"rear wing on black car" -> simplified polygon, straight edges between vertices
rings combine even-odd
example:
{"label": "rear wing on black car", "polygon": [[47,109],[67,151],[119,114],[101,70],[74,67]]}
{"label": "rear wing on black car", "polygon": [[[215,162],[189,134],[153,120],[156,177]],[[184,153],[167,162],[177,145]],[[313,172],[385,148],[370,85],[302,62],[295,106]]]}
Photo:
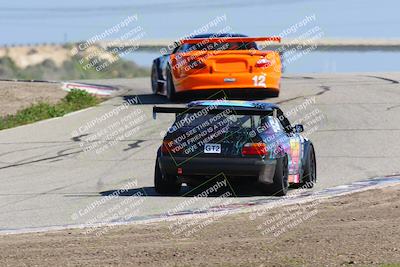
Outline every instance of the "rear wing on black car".
{"label": "rear wing on black car", "polygon": [[248,115],[273,116],[279,120],[283,126],[286,132],[292,132],[293,129],[288,120],[284,115],[281,109],[277,107],[271,107],[267,109],[251,108],[244,107],[238,106],[225,106],[212,105],[208,106],[204,106],[182,107],[165,107],[153,106],[153,118],[156,119],[156,113],[170,113],[178,115],[188,113],[192,114],[197,113],[200,115],[213,114],[218,114],[223,112],[227,110],[231,110],[233,115]]}
{"label": "rear wing on black car", "polygon": [[177,114],[194,113],[205,114],[203,115],[210,114],[218,114],[231,109],[233,115],[256,115],[265,116],[272,115],[277,117],[277,113],[278,109],[274,108],[275,109],[264,109],[250,108],[234,106],[205,106],[183,107],[165,107],[153,106],[153,118],[156,119],[156,113],[170,113]]}

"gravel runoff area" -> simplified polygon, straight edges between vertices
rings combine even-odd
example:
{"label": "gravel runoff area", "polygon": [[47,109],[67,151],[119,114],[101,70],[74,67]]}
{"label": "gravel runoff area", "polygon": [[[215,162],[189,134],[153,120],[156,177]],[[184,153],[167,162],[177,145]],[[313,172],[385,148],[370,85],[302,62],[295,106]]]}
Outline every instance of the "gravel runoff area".
{"label": "gravel runoff area", "polygon": [[[400,216],[400,186],[376,189],[321,201],[316,200],[307,204],[275,208],[263,211],[229,215],[217,219],[198,231],[188,236],[184,233],[174,234],[171,230],[174,222],[167,222],[100,228],[102,234],[97,236],[86,229],[65,230],[53,232],[27,234],[5,235],[0,236],[0,266],[216,266],[378,266],[400,266]],[[283,231],[270,231],[273,224],[278,225],[283,219],[279,216],[290,213],[299,215],[297,219],[285,224]]]}
{"label": "gravel runoff area", "polygon": [[20,82],[4,81],[0,81],[0,116],[6,116],[4,115],[15,114],[19,110],[41,101],[50,103],[54,104],[64,97],[68,93],[60,89],[61,85],[57,83],[33,82]]}

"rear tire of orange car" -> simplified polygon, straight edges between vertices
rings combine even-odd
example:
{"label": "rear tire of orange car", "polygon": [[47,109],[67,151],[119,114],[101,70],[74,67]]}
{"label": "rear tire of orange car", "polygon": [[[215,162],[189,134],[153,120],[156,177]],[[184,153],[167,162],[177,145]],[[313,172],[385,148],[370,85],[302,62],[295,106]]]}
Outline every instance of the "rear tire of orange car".
{"label": "rear tire of orange car", "polygon": [[279,97],[279,91],[274,91],[268,94],[270,95],[268,96],[273,97]]}
{"label": "rear tire of orange car", "polygon": [[158,72],[157,67],[154,63],[152,66],[151,73],[151,85],[153,94],[157,94],[160,90],[160,85],[158,81],[159,80],[159,76]]}
{"label": "rear tire of orange car", "polygon": [[175,87],[173,81],[172,74],[169,68],[167,70],[167,79],[166,83],[167,95],[168,100],[172,101],[176,100],[176,96]]}

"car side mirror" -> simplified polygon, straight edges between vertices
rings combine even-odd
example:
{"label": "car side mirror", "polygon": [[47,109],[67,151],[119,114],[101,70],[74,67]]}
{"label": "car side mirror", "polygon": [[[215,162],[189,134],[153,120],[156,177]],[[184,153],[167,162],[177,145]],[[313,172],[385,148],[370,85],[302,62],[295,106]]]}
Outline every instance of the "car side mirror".
{"label": "car side mirror", "polygon": [[304,126],[301,124],[296,124],[294,128],[295,128],[295,132],[298,133],[304,132]]}

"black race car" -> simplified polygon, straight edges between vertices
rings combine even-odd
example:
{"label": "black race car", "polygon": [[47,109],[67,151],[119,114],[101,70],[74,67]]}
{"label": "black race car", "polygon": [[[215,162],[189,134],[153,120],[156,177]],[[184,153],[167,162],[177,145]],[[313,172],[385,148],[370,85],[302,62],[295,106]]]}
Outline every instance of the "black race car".
{"label": "black race car", "polygon": [[312,188],[316,181],[316,163],[314,147],[311,141],[302,136],[303,126],[299,125],[292,126],[282,111],[277,105],[269,103],[252,101],[237,101],[213,100],[211,101],[197,101],[191,102],[185,107],[153,107],[153,116],[157,113],[175,113],[177,118],[166,134],[157,153],[154,181],[156,191],[161,194],[175,194],[179,192],[183,183],[193,186],[198,185],[220,174],[228,180],[252,181],[257,183],[265,193],[280,196],[285,195],[290,184]]}

